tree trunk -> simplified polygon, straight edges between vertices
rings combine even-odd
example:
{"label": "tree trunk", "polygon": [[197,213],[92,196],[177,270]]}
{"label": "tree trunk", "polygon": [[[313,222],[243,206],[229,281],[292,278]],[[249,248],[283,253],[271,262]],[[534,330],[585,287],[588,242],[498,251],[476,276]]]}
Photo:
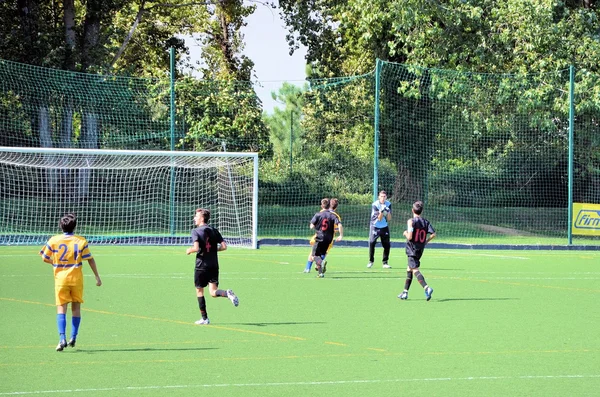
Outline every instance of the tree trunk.
{"label": "tree trunk", "polygon": [[100,24],[102,8],[102,0],[87,0],[86,13],[84,23],[83,34],[82,55],[81,53],[82,72],[86,72],[89,66],[97,64],[94,54],[98,46],[100,35]]}
{"label": "tree trunk", "polygon": [[[236,77],[237,72],[236,64],[231,46],[231,38],[229,32],[229,25],[227,22],[227,15],[225,11],[228,5],[224,4],[222,9],[217,8],[217,12],[219,20],[221,32],[214,36],[220,47],[229,72],[231,74]],[[230,0],[224,0],[223,4],[225,3]]]}
{"label": "tree trunk", "polygon": [[[81,147],[87,149],[96,149],[98,142],[98,130],[99,128],[97,115],[92,112],[85,111],[83,115],[82,137],[81,142]],[[84,201],[89,199],[89,189],[91,170],[87,168],[83,168],[79,170],[78,187],[78,193],[77,195],[78,199]],[[93,161],[93,157],[87,157],[86,160],[90,166]]]}
{"label": "tree trunk", "polygon": [[[48,107],[44,104],[39,106],[37,123],[40,140],[40,147],[45,148],[49,148],[53,147],[51,126]],[[58,177],[57,170],[54,163],[56,159],[50,159],[46,169],[47,186],[49,187],[51,194],[59,194]]]}
{"label": "tree trunk", "polygon": [[[85,72],[89,66],[98,64],[95,58],[94,54],[97,50],[100,36],[100,25],[102,9],[102,0],[88,0],[86,7],[86,14],[84,22],[84,29],[82,51],[82,71]],[[82,119],[82,131],[81,148],[98,148],[98,126],[97,117],[91,110],[83,110]],[[78,198],[86,201],[89,197],[90,169],[84,168],[79,171],[78,185]],[[93,161],[89,157],[86,161]]]}
{"label": "tree trunk", "polygon": [[39,6],[38,2],[34,0],[17,0],[17,6],[20,20],[21,32],[24,44],[23,48],[27,50],[22,52],[19,62],[31,64],[31,59],[38,59],[39,54],[35,54],[36,44],[35,44],[38,39],[38,28],[36,18],[38,12]]}
{"label": "tree trunk", "polygon": [[76,45],[75,18],[75,9],[74,0],[63,0],[63,21],[65,29],[65,49],[64,70],[74,70],[75,66],[74,53]]}

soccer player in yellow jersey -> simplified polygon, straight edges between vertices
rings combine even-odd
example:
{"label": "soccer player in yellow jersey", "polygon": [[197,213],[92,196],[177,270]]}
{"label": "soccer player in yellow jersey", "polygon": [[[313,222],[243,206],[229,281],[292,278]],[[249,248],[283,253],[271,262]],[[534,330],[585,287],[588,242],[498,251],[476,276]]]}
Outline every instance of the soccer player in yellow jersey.
{"label": "soccer player in yellow jersey", "polygon": [[[55,297],[57,308],[57,325],[60,338],[56,350],[61,351],[68,346],[74,347],[81,319],[80,306],[83,301],[83,284],[82,261],[86,259],[95,276],[97,286],[101,286],[102,282],[98,273],[95,261],[89,250],[88,243],[84,237],[73,234],[77,223],[75,214],[69,213],[60,218],[59,225],[64,233],[50,238],[40,251],[43,261],[52,265],[54,269],[55,289]],[[66,313],[69,302],[71,303],[72,317],[72,327],[70,340],[66,342]]]}

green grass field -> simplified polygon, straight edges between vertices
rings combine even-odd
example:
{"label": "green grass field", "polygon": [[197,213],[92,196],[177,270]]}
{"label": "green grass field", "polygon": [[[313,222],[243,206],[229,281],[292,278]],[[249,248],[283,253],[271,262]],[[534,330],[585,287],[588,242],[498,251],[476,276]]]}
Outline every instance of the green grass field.
{"label": "green grass field", "polygon": [[[193,283],[193,257],[184,255],[185,247],[92,247],[104,285],[96,288],[90,268],[85,266],[86,287],[78,345],[59,353],[54,350],[57,343],[52,270],[37,257],[38,247],[0,247],[0,307],[3,319],[0,329],[0,396],[17,395],[169,396],[198,395],[257,396],[593,396],[600,390],[600,251],[492,251],[427,249],[422,261],[422,272],[435,291],[432,300],[426,303],[421,286],[414,280],[407,302],[395,297],[402,291],[405,275],[405,257],[402,249],[392,249],[391,270],[382,270],[379,263],[366,270],[367,249],[334,247],[329,258],[325,279],[302,273],[309,247],[263,247],[259,250],[231,249],[221,254],[221,287],[234,289],[241,301],[236,309],[226,298],[207,299],[211,326],[194,326],[199,314]],[[376,258],[381,258],[382,249],[377,247]]]}

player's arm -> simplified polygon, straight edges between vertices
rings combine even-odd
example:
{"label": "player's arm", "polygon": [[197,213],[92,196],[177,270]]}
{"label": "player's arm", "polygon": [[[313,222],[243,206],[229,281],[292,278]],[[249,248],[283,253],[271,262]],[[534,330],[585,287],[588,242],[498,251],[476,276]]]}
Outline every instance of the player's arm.
{"label": "player's arm", "polygon": [[225,251],[228,247],[226,242],[224,241],[222,241],[218,246],[217,251]]}
{"label": "player's arm", "polygon": [[426,241],[426,244],[430,242],[430,241],[436,237],[436,233],[434,229],[430,223],[428,227],[428,232],[429,236]]}
{"label": "player's arm", "polygon": [[337,242],[341,241],[343,238],[343,227],[341,223],[337,224],[338,228],[339,235],[336,239]]}
{"label": "player's arm", "polygon": [[435,232],[431,234],[429,234],[429,237],[427,239],[425,244],[427,244],[436,237],[436,233]]}
{"label": "player's arm", "polygon": [[410,218],[407,222],[407,230],[404,231],[403,234],[406,238],[407,240],[411,240],[412,239],[413,229],[413,220],[411,219]]}
{"label": "player's arm", "polygon": [[102,284],[102,282],[97,269],[96,263],[94,258],[93,257],[88,259],[88,263],[95,276],[96,280],[96,284],[97,286],[101,286]]}
{"label": "player's arm", "polygon": [[198,241],[194,241],[194,245],[186,250],[186,254],[188,255],[192,253],[196,253],[200,251],[199,241],[198,243]]}
{"label": "player's arm", "polygon": [[43,262],[50,264],[53,264],[52,258],[53,254],[52,249],[48,243],[46,243],[42,248],[39,253],[39,254],[42,258]]}
{"label": "player's arm", "polygon": [[316,225],[319,221],[320,217],[320,213],[316,213],[311,219],[309,226],[310,229],[315,229]]}

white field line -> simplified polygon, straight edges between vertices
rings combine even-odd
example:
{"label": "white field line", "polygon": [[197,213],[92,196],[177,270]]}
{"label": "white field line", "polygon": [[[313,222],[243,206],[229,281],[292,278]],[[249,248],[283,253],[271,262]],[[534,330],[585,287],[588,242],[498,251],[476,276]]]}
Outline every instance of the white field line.
{"label": "white field line", "polygon": [[481,376],[459,377],[418,378],[390,379],[322,381],[304,382],[277,382],[255,383],[234,383],[182,385],[158,385],[119,387],[95,388],[75,389],[45,390],[0,392],[0,396],[19,395],[32,395],[73,393],[106,392],[117,392],[152,390],[195,389],[220,388],[244,388],[267,387],[310,386],[332,385],[373,384],[378,384],[408,382],[448,382],[471,381],[504,381],[527,380],[545,380],[576,379],[580,380],[600,378],[600,374],[577,374],[573,375],[534,375],[512,376]]}

